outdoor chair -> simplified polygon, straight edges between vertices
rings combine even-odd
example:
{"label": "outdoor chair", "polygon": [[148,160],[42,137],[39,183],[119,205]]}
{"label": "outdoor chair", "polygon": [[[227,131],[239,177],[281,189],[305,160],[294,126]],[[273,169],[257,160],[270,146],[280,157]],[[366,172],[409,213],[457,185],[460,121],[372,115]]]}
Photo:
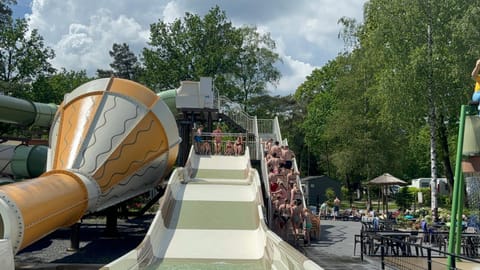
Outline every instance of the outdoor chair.
{"label": "outdoor chair", "polygon": [[422,257],[424,256],[423,251],[423,236],[413,235],[411,235],[408,240],[409,242],[409,244],[407,250],[408,255],[412,256],[412,248],[415,248],[416,256],[417,256],[421,255]]}
{"label": "outdoor chair", "polygon": [[368,240],[367,234],[363,234],[363,238],[362,240],[362,235],[357,235],[359,234],[355,235],[354,236],[354,247],[353,256],[356,256],[356,248],[358,243],[361,251],[362,251],[361,246],[363,242],[363,252],[365,253],[367,252]]}

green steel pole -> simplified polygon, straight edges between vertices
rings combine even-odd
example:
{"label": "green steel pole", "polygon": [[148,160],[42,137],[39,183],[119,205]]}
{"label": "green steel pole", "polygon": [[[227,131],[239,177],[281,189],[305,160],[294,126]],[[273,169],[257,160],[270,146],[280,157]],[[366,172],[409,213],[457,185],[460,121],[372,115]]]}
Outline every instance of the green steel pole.
{"label": "green steel pole", "polygon": [[[461,109],[459,128],[458,136],[457,141],[457,150],[456,161],[455,174],[453,195],[450,222],[450,227],[448,245],[448,253],[454,253],[457,224],[457,212],[459,208],[458,206],[460,197],[459,194],[460,186],[461,188],[460,182],[463,182],[462,165],[463,142],[464,140],[465,116],[466,106],[462,104]],[[452,261],[453,257],[449,255],[448,258],[448,269],[452,265]]]}
{"label": "green steel pole", "polygon": [[461,235],[463,227],[462,223],[463,219],[462,217],[463,213],[463,206],[464,196],[465,196],[463,191],[464,191],[465,182],[463,176],[463,172],[461,180],[462,179],[459,184],[459,188],[457,198],[458,196],[457,209],[457,218],[456,222],[457,222],[456,226],[455,239],[455,252],[456,254],[460,254],[461,246]]}

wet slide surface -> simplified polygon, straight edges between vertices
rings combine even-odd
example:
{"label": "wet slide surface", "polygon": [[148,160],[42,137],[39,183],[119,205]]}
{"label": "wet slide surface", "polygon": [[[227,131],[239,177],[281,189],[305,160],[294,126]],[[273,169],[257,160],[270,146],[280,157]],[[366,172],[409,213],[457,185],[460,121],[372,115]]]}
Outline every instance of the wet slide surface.
{"label": "wet slide surface", "polygon": [[[248,156],[241,157],[221,156],[198,156],[192,154],[186,168],[177,168],[172,175],[166,193],[160,202],[160,208],[142,244],[134,250],[110,264],[106,265],[103,269],[281,269],[285,267],[275,267],[275,259],[272,252],[268,247],[275,244],[267,236],[268,229],[264,224],[261,210],[263,204],[259,177],[255,170],[250,168]],[[296,254],[301,260],[308,260],[300,254]]]}

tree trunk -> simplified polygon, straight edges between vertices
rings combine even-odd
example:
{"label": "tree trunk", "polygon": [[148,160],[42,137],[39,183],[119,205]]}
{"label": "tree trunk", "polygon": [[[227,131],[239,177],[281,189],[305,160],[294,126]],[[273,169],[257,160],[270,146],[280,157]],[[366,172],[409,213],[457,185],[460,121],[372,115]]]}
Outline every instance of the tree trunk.
{"label": "tree trunk", "polygon": [[442,157],[445,173],[446,178],[447,178],[450,196],[452,196],[453,190],[454,179],[454,175],[450,160],[450,156],[448,144],[448,136],[446,127],[444,123],[444,115],[440,114],[439,118],[440,121],[438,122],[439,128],[438,127],[440,144],[442,151]]}
{"label": "tree trunk", "polygon": [[[428,93],[429,109],[428,121],[430,126],[430,148],[431,170],[431,181],[430,185],[431,189],[431,204],[432,216],[435,216],[435,222],[438,218],[437,188],[437,169],[436,162],[437,158],[436,143],[436,114],[434,98],[433,79],[432,54],[432,38],[431,23],[430,21],[427,27],[428,48],[428,52],[429,70],[427,76]],[[429,19],[431,20],[431,14]]]}

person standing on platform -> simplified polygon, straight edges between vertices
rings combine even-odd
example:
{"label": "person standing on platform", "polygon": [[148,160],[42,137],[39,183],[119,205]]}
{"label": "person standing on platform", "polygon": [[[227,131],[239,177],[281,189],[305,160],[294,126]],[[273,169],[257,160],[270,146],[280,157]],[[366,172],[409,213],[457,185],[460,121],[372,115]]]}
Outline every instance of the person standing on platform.
{"label": "person standing on platform", "polygon": [[222,131],[219,124],[218,126],[217,124],[217,128],[211,133],[213,133],[214,141],[214,150],[216,155],[217,155],[221,154],[222,138]]}
{"label": "person standing on platform", "polygon": [[334,221],[337,219],[335,218],[339,216],[340,204],[340,200],[337,196],[334,200],[333,218]]}
{"label": "person standing on platform", "polygon": [[[480,102],[480,78],[479,74],[480,68],[480,59],[478,59],[474,68],[472,71],[471,75],[473,80],[475,80],[474,92],[472,96],[472,101],[475,102]],[[480,104],[479,104],[477,109],[479,110],[479,115],[480,113]]]}
{"label": "person standing on platform", "polygon": [[323,202],[320,207],[319,213],[319,217],[321,220],[323,216],[326,220],[328,209],[327,210],[328,205],[327,207],[327,202]]}

